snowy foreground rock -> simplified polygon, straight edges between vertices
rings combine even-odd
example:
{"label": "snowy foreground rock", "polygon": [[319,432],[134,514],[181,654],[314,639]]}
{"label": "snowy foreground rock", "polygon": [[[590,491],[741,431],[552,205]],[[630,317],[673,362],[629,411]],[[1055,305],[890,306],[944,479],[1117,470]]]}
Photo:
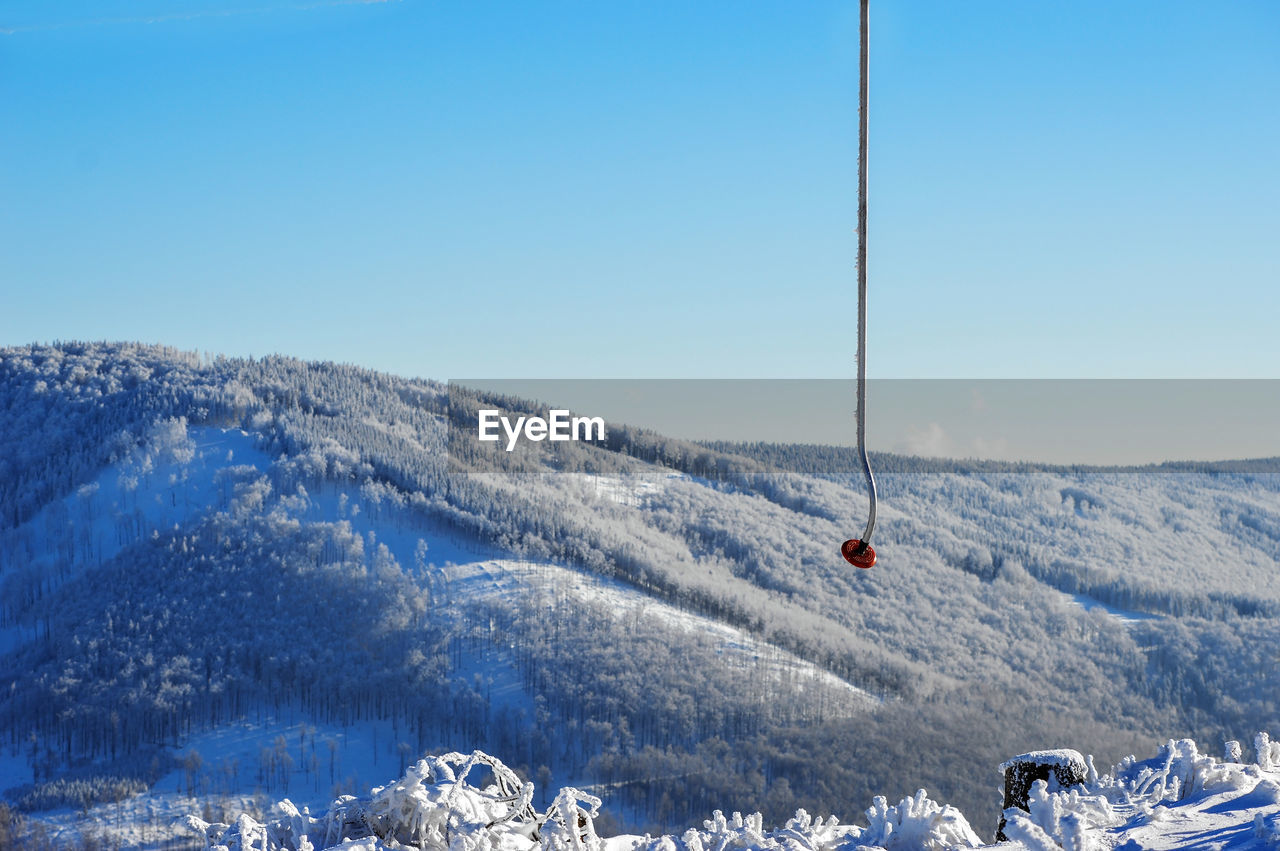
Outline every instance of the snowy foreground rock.
{"label": "snowy foreground rock", "polygon": [[1084,781],[1067,787],[1037,779],[1030,785],[1026,810],[1010,806],[1002,815],[1006,841],[986,846],[958,809],[931,801],[923,790],[893,806],[880,796],[866,812],[868,827],[841,824],[836,817],[814,818],[801,809],[784,827],[766,831],[759,814],[727,818],[718,810],[702,827],[679,835],[598,837],[593,823],[601,804],[598,798],[574,788],[561,789],[547,813],[534,810],[534,784],[525,783],[497,759],[481,752],[427,757],[411,767],[400,781],[373,789],[368,797],[344,796],[334,801],[325,813],[314,816],[285,800],[278,803],[279,817],[264,824],[242,814],[234,824],[210,824],[192,816],[186,821],[212,851],[289,851],[415,849],[446,851],[849,851],[902,851],[984,847],[1038,851],[1106,849],[1280,849],[1280,745],[1261,733],[1255,740],[1256,763],[1242,763],[1240,744],[1228,741],[1222,761],[1200,753],[1192,740],[1168,741],[1154,758],[1142,762],[1130,757],[1101,777],[1089,757]]}

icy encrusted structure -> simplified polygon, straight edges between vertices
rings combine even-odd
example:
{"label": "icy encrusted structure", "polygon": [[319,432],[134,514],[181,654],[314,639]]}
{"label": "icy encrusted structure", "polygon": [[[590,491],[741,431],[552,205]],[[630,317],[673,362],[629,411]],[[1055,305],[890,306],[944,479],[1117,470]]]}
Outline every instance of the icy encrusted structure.
{"label": "icy encrusted structure", "polygon": [[[1085,782],[1089,775],[1089,769],[1083,756],[1077,751],[1068,749],[1034,751],[1016,756],[1003,763],[1000,768],[1004,773],[1004,794],[1003,809],[1006,813],[1011,809],[1028,809],[1028,799],[1034,783],[1044,783],[1053,791],[1079,786]],[[1008,835],[1005,830],[1008,816],[1002,814],[996,833],[997,839],[1005,839]]]}
{"label": "icy encrusted structure", "polygon": [[[1071,789],[1053,791],[1045,780],[1036,779],[1029,790],[1025,810],[1013,807],[1004,810],[1003,837],[1033,851],[1063,848],[1067,851],[1091,851],[1111,847],[1101,840],[1102,832],[1128,822],[1138,825],[1157,823],[1169,807],[1215,795],[1232,796],[1232,809],[1273,808],[1276,815],[1271,821],[1259,814],[1254,819],[1254,834],[1268,847],[1280,847],[1280,832],[1275,825],[1280,819],[1280,778],[1263,776],[1278,767],[1263,761],[1273,755],[1269,747],[1259,747],[1258,764],[1250,765],[1221,761],[1199,752],[1194,740],[1169,740],[1154,759],[1138,762],[1131,756],[1113,768],[1112,773],[1098,778],[1091,770],[1091,776]],[[1260,734],[1255,743],[1264,741],[1265,734]]]}
{"label": "icy encrusted structure", "polygon": [[736,812],[729,820],[718,810],[704,824],[704,830],[688,830],[681,836],[646,837],[633,851],[942,851],[946,849],[979,847],[981,841],[958,809],[931,801],[923,789],[913,797],[904,799],[895,806],[889,806],[885,797],[876,797],[872,808],[866,811],[869,823],[867,828],[839,825],[835,817],[814,820],[803,808],[781,829],[765,832],[759,812],[745,817]]}
{"label": "icy encrusted structure", "polygon": [[[489,851],[541,848],[547,851],[593,851],[601,845],[591,820],[598,814],[599,799],[572,788],[562,788],[550,810],[540,815],[532,806],[534,784],[524,783],[498,759],[477,751],[468,756],[456,753],[419,760],[398,782],[374,788],[368,798],[341,796],[319,818],[299,810],[287,799],[276,804],[281,816],[263,825],[242,814],[234,824],[211,824],[189,815],[187,825],[203,837],[209,851],[307,851],[331,847],[377,849],[435,849],[457,851]],[[480,789],[467,781],[472,771],[481,765],[489,771],[494,782]]]}
{"label": "icy encrusted structure", "polygon": [[634,851],[745,851],[750,848],[765,851],[836,851],[856,828],[840,827],[835,817],[815,820],[802,809],[782,829],[766,832],[763,828],[763,820],[759,813],[746,816],[736,812],[728,819],[717,809],[710,820],[705,821],[703,830],[690,829],[680,836],[645,837],[635,846]]}
{"label": "icy encrusted structure", "polygon": [[[561,790],[545,814],[533,808],[534,788],[493,757],[478,751],[466,756],[455,753],[421,759],[396,782],[373,789],[368,797],[345,796],[334,801],[323,815],[313,816],[286,800],[277,805],[279,816],[263,824],[243,814],[232,824],[211,824],[190,816],[186,823],[203,838],[207,851],[390,851],[397,848],[424,851],[928,851],[980,847],[982,843],[958,809],[932,802],[923,790],[891,807],[882,796],[866,812],[868,827],[843,825],[834,817],[814,819],[802,809],[780,829],[765,830],[761,814],[724,816],[719,810],[702,827],[677,836],[600,838],[594,824],[602,801],[573,787]],[[1005,848],[1035,851],[1100,851],[1117,846],[1186,849],[1205,847],[1205,837],[1250,837],[1244,848],[1280,851],[1280,753],[1267,736],[1254,739],[1258,762],[1249,764],[1221,761],[1199,752],[1193,740],[1169,740],[1154,758],[1139,762],[1131,756],[1103,776],[1072,750],[1024,754],[1007,763],[1067,768],[1077,781],[1066,788],[1057,776],[1032,779],[1023,806],[1004,810]],[[489,782],[481,788],[473,779],[487,773]],[[1176,807],[1179,818],[1167,821]]]}
{"label": "icy encrusted structure", "polygon": [[871,809],[867,810],[869,827],[854,837],[854,843],[845,846],[845,851],[869,848],[883,848],[889,851],[920,849],[931,851],[954,848],[971,848],[980,846],[982,842],[960,811],[949,805],[941,806],[927,798],[926,791],[921,788],[913,798],[905,798],[895,807],[888,807],[885,797],[877,796]]}
{"label": "icy encrusted structure", "polygon": [[1099,847],[1090,836],[1090,831],[1117,825],[1120,820],[1106,796],[1084,794],[1078,789],[1050,792],[1045,780],[1035,780],[1029,793],[1026,812],[1014,807],[1005,810],[1002,828],[1004,838],[1020,843],[1030,849],[1056,849],[1060,847],[1069,851],[1087,851]]}
{"label": "icy encrusted structure", "polygon": [[1267,848],[1275,848],[1280,849],[1280,827],[1273,827],[1268,824],[1264,816],[1260,813],[1255,815],[1253,826],[1253,831],[1254,837],[1262,841]]}
{"label": "icy encrusted structure", "polygon": [[1271,741],[1268,732],[1258,732],[1255,738],[1255,752],[1258,766],[1264,770],[1273,770],[1280,769],[1280,742]]}
{"label": "icy encrusted structure", "polygon": [[[600,838],[593,825],[602,801],[575,788],[562,788],[546,814],[533,808],[534,784],[524,783],[496,758],[477,751],[468,756],[456,753],[419,760],[399,781],[373,789],[368,798],[344,796],[334,801],[323,815],[313,816],[285,800],[276,805],[280,815],[264,824],[242,814],[233,824],[209,823],[189,815],[186,825],[204,840],[207,851],[318,851],[332,848],[347,851],[382,851],[405,848],[438,851],[725,851],[753,849],[764,851],[938,851],[979,846],[981,842],[958,809],[930,801],[924,790],[892,807],[880,796],[868,812],[869,827],[841,826],[834,816],[816,820],[802,809],[781,829],[765,831],[761,814],[725,816],[717,810],[702,830],[690,829],[680,836]],[[475,768],[484,768],[493,781],[482,789],[467,781]]]}

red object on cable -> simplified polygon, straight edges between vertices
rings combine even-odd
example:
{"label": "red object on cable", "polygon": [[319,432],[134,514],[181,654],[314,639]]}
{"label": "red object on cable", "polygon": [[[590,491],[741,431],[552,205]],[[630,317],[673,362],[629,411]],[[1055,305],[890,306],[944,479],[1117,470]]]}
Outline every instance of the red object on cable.
{"label": "red object on cable", "polygon": [[849,563],[859,568],[866,569],[871,568],[876,562],[876,554],[873,547],[868,544],[864,546],[861,540],[855,539],[845,540],[841,547],[841,554]]}

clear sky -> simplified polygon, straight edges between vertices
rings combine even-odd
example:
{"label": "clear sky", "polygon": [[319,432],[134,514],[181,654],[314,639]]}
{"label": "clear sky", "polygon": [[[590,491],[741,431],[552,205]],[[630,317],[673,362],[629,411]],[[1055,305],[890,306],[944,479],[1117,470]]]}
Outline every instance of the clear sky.
{"label": "clear sky", "polygon": [[[230,354],[286,353],[429,377],[841,377],[853,374],[857,52],[857,3],[847,2],[311,2],[191,0],[9,0],[0,7],[0,345],[61,339],[133,339]],[[873,377],[1280,377],[1280,2],[1153,0],[873,0],[869,372]]]}

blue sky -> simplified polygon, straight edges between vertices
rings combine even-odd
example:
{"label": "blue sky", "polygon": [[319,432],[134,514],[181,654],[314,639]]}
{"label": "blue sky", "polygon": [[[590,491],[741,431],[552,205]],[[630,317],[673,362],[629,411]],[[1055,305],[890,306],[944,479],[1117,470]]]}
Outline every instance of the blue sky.
{"label": "blue sky", "polygon": [[[136,339],[235,355],[279,352],[431,377],[841,377],[853,374],[857,12],[855,2],[276,2],[47,2],[8,0],[0,19],[0,345],[63,339]],[[873,1],[869,373],[875,377],[1280,377],[1280,3],[1117,0],[1074,2]]]}

